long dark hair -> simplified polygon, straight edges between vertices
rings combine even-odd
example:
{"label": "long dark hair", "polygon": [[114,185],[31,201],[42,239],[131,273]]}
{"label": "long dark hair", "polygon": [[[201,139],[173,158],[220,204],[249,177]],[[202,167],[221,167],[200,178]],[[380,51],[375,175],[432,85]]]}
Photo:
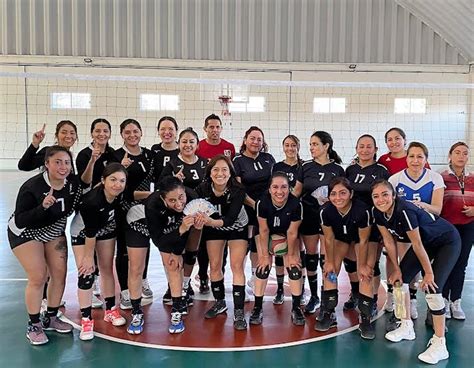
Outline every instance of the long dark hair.
{"label": "long dark hair", "polygon": [[142,129],[140,124],[137,120],[130,118],[126,119],[120,124],[120,134],[122,134],[123,130],[130,124],[135,124],[142,133]]}
{"label": "long dark hair", "polygon": [[[44,162],[46,163],[49,159],[51,157],[57,153],[60,152],[66,152],[68,155],[71,161],[71,172],[74,170],[73,165],[73,160],[72,153],[66,148],[58,145],[54,145],[49,147],[48,147],[45,152]],[[46,171],[47,170],[46,166],[44,166]]]}
{"label": "long dark hair", "polygon": [[109,176],[117,172],[121,172],[124,173],[126,178],[128,179],[128,172],[124,166],[119,163],[115,162],[107,165],[104,169],[100,178],[105,180],[108,176]]}
{"label": "long dark hair", "polygon": [[[366,138],[368,138],[372,140],[374,145],[374,147],[377,151],[377,144],[375,139],[372,135],[368,134],[362,134],[358,139],[356,143],[356,149],[361,139]],[[377,158],[377,152],[375,152],[373,158],[374,162],[376,162]],[[357,162],[359,162],[359,158],[356,153],[356,155],[354,159]]]}
{"label": "long dark hair", "polygon": [[214,156],[209,162],[206,167],[205,174],[205,181],[212,183],[211,174],[212,169],[216,164],[219,161],[224,161],[228,165],[230,173],[230,177],[228,181],[227,187],[234,187],[236,186],[243,187],[236,179],[236,174],[235,169],[230,158],[222,154],[221,154]]}
{"label": "long dark hair", "polygon": [[284,146],[285,141],[288,139],[292,140],[297,146],[297,165],[300,166],[304,162],[301,158],[299,154],[300,146],[300,141],[298,137],[294,135],[290,134],[289,133],[282,141],[282,146]]}
{"label": "long dark hair", "polygon": [[55,136],[56,140],[58,137],[59,131],[60,133],[61,128],[67,125],[71,126],[74,130],[76,134],[76,141],[80,140],[79,139],[78,136],[77,127],[72,121],[68,120],[61,120],[61,121],[57,123],[55,131]]}
{"label": "long dark hair", "polygon": [[173,176],[167,176],[159,183],[158,188],[161,198],[165,198],[166,194],[174,190],[180,188],[184,190],[182,191],[185,191],[185,187],[181,181],[177,178]]}
{"label": "long dark hair", "polygon": [[247,139],[248,135],[254,131],[259,131],[262,135],[263,140],[262,149],[261,148],[260,152],[268,152],[268,146],[265,140],[265,137],[263,132],[259,127],[255,126],[252,126],[245,132],[242,144],[239,151],[242,155],[244,153],[246,149],[245,140]]}
{"label": "long dark hair", "polygon": [[319,138],[319,139],[323,145],[328,144],[328,153],[329,159],[330,159],[339,164],[341,164],[342,160],[335,150],[333,148],[333,140],[331,136],[328,132],[322,131],[315,131],[312,135],[311,137],[315,137]]}
{"label": "long dark hair", "polygon": [[176,131],[178,131],[178,126],[177,122],[174,117],[168,116],[162,116],[164,117],[160,118],[157,124],[157,130],[159,131],[161,123],[164,121],[171,121],[175,127]]}

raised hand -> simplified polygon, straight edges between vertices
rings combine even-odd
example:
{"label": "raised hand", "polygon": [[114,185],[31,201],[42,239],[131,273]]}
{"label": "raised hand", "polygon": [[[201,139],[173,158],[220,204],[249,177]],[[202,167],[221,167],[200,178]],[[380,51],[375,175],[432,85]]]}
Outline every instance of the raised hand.
{"label": "raised hand", "polygon": [[42,129],[34,133],[32,137],[32,143],[35,148],[38,148],[42,141],[44,140],[45,136],[45,132],[46,124],[43,124],[43,125]]}
{"label": "raised hand", "polygon": [[121,162],[122,165],[126,168],[128,168],[134,161],[135,160],[131,160],[128,156],[128,152],[126,151],[124,156]]}
{"label": "raised hand", "polygon": [[53,195],[53,192],[54,190],[51,186],[50,190],[44,199],[42,203],[43,208],[46,209],[47,209],[56,203],[56,199]]}
{"label": "raised hand", "polygon": [[179,171],[175,174],[173,175],[181,181],[184,181],[185,177],[184,173],[183,172],[184,166],[182,166]]}
{"label": "raised hand", "polygon": [[93,147],[91,156],[90,161],[93,163],[95,163],[100,156],[101,154],[101,152],[99,144],[95,142],[95,139],[92,143],[92,147]]}

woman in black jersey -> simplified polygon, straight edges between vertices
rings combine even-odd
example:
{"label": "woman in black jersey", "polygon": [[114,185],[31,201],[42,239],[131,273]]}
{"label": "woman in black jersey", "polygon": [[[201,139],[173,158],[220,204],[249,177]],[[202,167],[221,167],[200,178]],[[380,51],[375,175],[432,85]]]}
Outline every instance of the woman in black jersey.
{"label": "woman in black jersey", "polygon": [[155,168],[155,177],[159,178],[163,169],[172,158],[176,158],[179,152],[178,145],[176,138],[177,138],[178,125],[175,119],[170,116],[164,116],[158,120],[157,129],[161,142],[153,145],[151,149],[155,154],[154,164]]}
{"label": "woman in black jersey", "polygon": [[[358,138],[356,145],[356,155],[355,162],[346,168],[346,176],[350,182],[354,192],[354,198],[359,199],[366,203],[369,207],[373,206],[371,195],[371,186],[374,181],[378,179],[388,179],[390,175],[385,167],[377,162],[377,145],[374,137],[368,134],[364,134]],[[380,274],[379,261],[382,248],[380,244],[381,236],[376,226],[373,224],[369,242],[369,250],[377,250],[377,253],[371,253],[369,265],[373,265],[374,269],[373,285],[374,287],[374,299],[372,317],[377,313],[378,290],[380,285]],[[344,310],[353,310],[358,306],[359,280],[357,273],[357,266],[355,253],[351,251],[344,260],[344,265],[350,279],[351,287],[351,292],[349,300],[344,303]]]}
{"label": "woman in black jersey", "polygon": [[314,313],[319,305],[317,274],[318,259],[322,268],[324,261],[324,245],[321,241],[321,259],[319,255],[318,245],[320,238],[321,231],[319,221],[319,207],[328,201],[328,186],[331,180],[335,177],[344,176],[344,170],[340,165],[342,161],[333,147],[333,140],[330,134],[324,131],[315,131],[310,138],[310,149],[312,160],[307,161],[302,164],[299,170],[294,193],[297,197],[301,196],[304,213],[303,221],[300,230],[306,250],[305,261],[306,270],[311,293],[311,297],[308,301],[305,308],[305,313]]}
{"label": "woman in black jersey", "polygon": [[240,154],[236,155],[233,160],[234,167],[236,171],[237,180],[243,184],[246,189],[247,195],[244,203],[249,219],[249,228],[250,258],[252,266],[252,278],[249,284],[253,286],[254,280],[254,276],[258,259],[256,244],[256,239],[258,223],[255,210],[256,203],[266,191],[268,187],[268,178],[271,176],[272,168],[275,163],[275,158],[268,152],[268,146],[265,140],[263,132],[261,129],[255,126],[251,126],[245,133],[242,144],[240,148]]}
{"label": "woman in black jersey", "polygon": [[[29,317],[28,329],[26,335],[32,345],[38,345],[47,343],[48,339],[43,330],[55,330],[62,333],[72,332],[72,326],[60,320],[57,315],[62,295],[64,290],[67,266],[67,244],[65,234],[67,218],[73,213],[81,198],[82,190],[80,182],[76,176],[71,175],[72,165],[72,155],[65,147],[53,146],[46,149],[44,163],[45,171],[27,180],[20,188],[16,202],[15,210],[8,224],[8,238],[13,252],[26,272],[28,280],[25,293],[25,302]],[[47,292],[48,296],[48,305],[46,314],[40,323],[40,311],[42,296],[48,273],[50,277],[50,281]]]}
{"label": "woman in black jersey", "polygon": [[224,275],[222,269],[224,248],[227,242],[230,250],[230,262],[233,278],[234,322],[234,328],[238,330],[245,330],[247,326],[244,314],[245,286],[245,275],[244,270],[245,258],[248,247],[248,218],[243,205],[246,194],[244,188],[235,180],[235,171],[229,158],[224,155],[218,155],[210,160],[206,170],[206,180],[196,188],[197,195],[213,204],[218,209],[217,213],[211,216],[202,215],[205,219],[204,224],[203,239],[206,243],[210,264],[211,289],[216,302],[205,314],[205,318],[214,318],[227,310],[225,299]]}
{"label": "woman in black jersey", "polygon": [[337,280],[343,260],[352,248],[357,257],[359,268],[358,273],[361,281],[360,288],[359,307],[361,315],[361,323],[359,327],[362,338],[371,339],[375,337],[374,327],[370,323],[373,299],[372,281],[373,267],[367,264],[369,253],[373,253],[372,258],[375,258],[376,247],[369,252],[368,243],[372,224],[371,209],[365,202],[358,199],[353,199],[354,192],[348,179],[341,177],[337,177],[331,180],[328,189],[330,202],[323,206],[320,211],[321,226],[323,230],[326,254],[325,263],[323,267],[323,289],[321,297],[322,301],[320,311],[315,324],[315,331],[326,331],[337,325],[335,310],[338,303],[338,289]]}
{"label": "woman in black jersey", "polygon": [[[292,191],[296,184],[298,170],[303,162],[299,155],[300,145],[300,141],[298,137],[290,134],[284,138],[282,142],[285,159],[275,164],[272,169],[272,172],[282,172],[286,173],[289,179],[290,187]],[[277,282],[277,291],[272,303],[274,304],[279,305],[284,303],[284,291],[283,287],[284,281],[284,271],[283,258],[280,256],[275,256],[275,267]],[[300,258],[302,261],[302,280],[303,278],[302,286],[303,290],[301,303],[305,305],[304,294],[304,281],[306,277],[306,270],[304,264],[304,257],[305,255],[304,250],[301,250],[302,243],[301,242],[300,251]]]}
{"label": "woman in black jersey", "polygon": [[[128,174],[127,183],[122,204],[122,210],[117,219],[118,223],[116,269],[119,282],[121,288],[120,305],[122,309],[133,309],[131,299],[140,300],[143,294],[144,287],[149,289],[147,279],[147,268],[149,256],[149,237],[145,234],[136,234],[133,229],[128,226],[133,220],[133,207],[141,205],[141,201],[150,196],[151,184],[154,178],[153,161],[154,154],[148,149],[140,145],[142,130],[139,122],[133,119],[125,119],[120,126],[120,132],[124,142],[123,147],[116,150],[114,154],[116,161],[120,162],[127,170]],[[145,304],[152,303],[152,294],[150,289],[151,296],[147,294],[141,303]],[[133,291],[129,290],[130,282],[133,286]]]}
{"label": "woman in black jersey", "polygon": [[291,318],[294,325],[301,326],[305,324],[305,319],[300,307],[301,291],[301,273],[300,266],[298,229],[302,220],[302,206],[299,200],[290,193],[290,186],[288,176],[282,172],[274,172],[271,177],[268,194],[263,196],[257,201],[256,210],[259,227],[259,240],[257,244],[258,258],[254,291],[255,299],[255,304],[250,317],[249,323],[253,325],[260,325],[263,320],[262,302],[272,262],[272,255],[279,255],[283,257],[283,262],[289,276],[289,282],[292,295],[292,307]]}
{"label": "woman in black jersey", "polygon": [[[207,160],[201,158],[196,155],[196,151],[198,146],[199,140],[197,133],[191,128],[185,128],[179,135],[178,143],[179,147],[179,154],[168,162],[160,175],[159,182],[166,177],[173,176],[179,179],[188,190],[191,189],[193,190],[204,180]],[[190,283],[191,274],[197,257],[198,246],[193,249],[187,247],[184,256],[184,276],[183,291],[186,292],[187,301],[190,307],[193,303],[194,292]],[[170,302],[169,290],[168,289],[163,298],[166,303]]]}
{"label": "woman in black jersey", "polygon": [[[42,129],[34,133],[32,138],[32,142],[23,155],[18,163],[18,169],[22,171],[31,171],[39,168],[43,166],[45,161],[45,156],[46,150],[50,147],[44,147],[38,151],[40,144],[44,140],[46,124],[43,124]],[[55,144],[65,148],[68,150],[74,145],[77,140],[77,127],[72,121],[66,120],[61,120],[56,126],[55,134],[56,142]],[[71,171],[74,172],[74,166]]]}
{"label": "woman in black jersey", "polygon": [[81,310],[81,331],[79,336],[81,340],[89,340],[94,337],[93,333],[94,321],[91,314],[92,302],[92,288],[94,281],[93,271],[95,266],[93,259],[96,252],[101,273],[101,280],[106,303],[106,310],[103,319],[115,326],[122,326],[127,322],[120,314],[115,304],[115,282],[113,273],[116,233],[116,213],[119,209],[120,194],[125,190],[127,175],[126,169],[120,163],[110,163],[102,172],[101,184],[94,188],[83,197],[79,209],[71,224],[71,235],[74,254],[78,271],[78,297]]}
{"label": "woman in black jersey", "polygon": [[171,334],[184,332],[185,327],[182,318],[183,311],[187,308],[185,300],[182,296],[183,272],[183,252],[188,242],[199,243],[199,237],[191,234],[197,230],[202,230],[204,219],[198,216],[184,215],[183,211],[188,200],[184,186],[180,180],[174,177],[167,177],[162,180],[158,187],[158,191],[153,193],[145,203],[145,213],[152,241],[159,249],[167,275],[172,298],[171,323],[168,330]]}
{"label": "woman in black jersey", "polygon": [[[445,332],[445,307],[442,291],[449,276],[458,259],[461,247],[461,240],[459,234],[454,226],[445,220],[418,207],[414,204],[397,197],[394,188],[387,180],[377,180],[372,186],[372,197],[375,208],[374,213],[375,221],[383,237],[384,244],[390,258],[395,266],[395,271],[389,276],[389,281],[393,284],[397,281],[403,282],[403,289],[405,293],[405,315],[396,329],[385,334],[386,339],[394,342],[416,339],[412,321],[410,317],[410,302],[408,290],[408,284],[419,271],[425,271],[420,287],[426,292],[426,300],[433,317],[434,335],[430,340],[426,351],[418,355],[419,359],[426,363],[435,364],[450,357],[446,347]],[[396,241],[410,242],[412,246],[398,265]]]}

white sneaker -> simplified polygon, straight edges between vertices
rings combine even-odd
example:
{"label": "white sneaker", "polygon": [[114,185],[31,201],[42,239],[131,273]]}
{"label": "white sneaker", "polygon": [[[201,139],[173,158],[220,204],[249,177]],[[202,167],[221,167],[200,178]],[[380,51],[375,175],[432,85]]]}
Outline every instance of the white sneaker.
{"label": "white sneaker", "polygon": [[429,341],[427,345],[428,347],[426,351],[418,355],[418,358],[422,361],[429,364],[437,364],[440,360],[444,360],[449,358],[449,353],[446,347],[446,341],[444,337],[438,337],[434,335]]}
{"label": "white sneaker", "polygon": [[411,319],[415,320],[418,318],[417,303],[417,299],[411,299],[410,302],[410,315]]}
{"label": "white sneaker", "polygon": [[451,303],[448,299],[444,298],[445,310],[445,318],[447,319],[451,319]]}
{"label": "white sneaker", "polygon": [[87,318],[82,318],[81,321],[81,329],[79,337],[81,341],[82,340],[85,341],[93,339],[94,335],[93,328],[94,330],[94,320],[90,320]]}
{"label": "white sneaker", "polygon": [[98,276],[95,275],[94,277],[93,290],[93,295],[97,296],[101,294],[100,285]]}
{"label": "white sneaker", "polygon": [[119,311],[115,305],[111,310],[106,310],[104,314],[104,321],[111,323],[114,326],[121,326],[126,324],[126,319],[122,316],[121,316]]}
{"label": "white sneaker", "polygon": [[387,292],[387,297],[383,307],[383,311],[384,310],[391,313],[394,309],[394,298],[393,293],[389,292]]}
{"label": "white sneaker", "polygon": [[142,298],[149,298],[147,299],[153,298],[153,292],[150,287],[149,284],[148,280],[145,278],[146,279],[142,279]]}
{"label": "white sneaker", "polygon": [[394,330],[386,333],[385,338],[390,341],[394,342],[398,342],[404,340],[414,340],[416,336],[413,325],[413,321],[410,319],[406,320],[404,319],[398,322],[398,327]]}
{"label": "white sneaker", "polygon": [[130,299],[129,291],[128,289],[126,290],[121,291],[120,296],[120,309],[125,310],[133,309],[132,308],[132,307]]}
{"label": "white sneaker", "polygon": [[466,316],[464,312],[461,307],[461,299],[457,299],[456,301],[452,302],[451,303],[451,307],[452,317],[457,320],[465,320],[466,318]]}
{"label": "white sneaker", "polygon": [[103,301],[96,296],[97,295],[92,294],[92,305],[91,305],[93,309],[97,309],[102,308],[103,304]]}

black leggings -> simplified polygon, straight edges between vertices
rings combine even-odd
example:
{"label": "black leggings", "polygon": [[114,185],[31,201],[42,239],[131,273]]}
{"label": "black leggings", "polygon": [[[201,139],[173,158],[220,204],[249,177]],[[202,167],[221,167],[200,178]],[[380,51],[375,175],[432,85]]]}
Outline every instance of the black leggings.
{"label": "black leggings", "polygon": [[461,298],[465,278],[465,274],[470,254],[474,241],[474,222],[462,225],[455,225],[455,226],[459,232],[461,239],[461,250],[460,255],[447,281],[443,290],[443,297],[452,301],[455,301]]}
{"label": "black leggings", "polygon": [[[438,287],[435,293],[441,293],[447,281],[450,274],[458,259],[461,248],[461,240],[457,231],[455,232],[451,232],[444,237],[445,241],[443,245],[438,246],[426,249],[429,259],[433,260],[432,265],[434,276],[434,280]],[[400,263],[401,272],[402,272],[403,283],[410,283],[417,273],[423,270],[421,264],[416,255],[412,246],[407,252]]]}

